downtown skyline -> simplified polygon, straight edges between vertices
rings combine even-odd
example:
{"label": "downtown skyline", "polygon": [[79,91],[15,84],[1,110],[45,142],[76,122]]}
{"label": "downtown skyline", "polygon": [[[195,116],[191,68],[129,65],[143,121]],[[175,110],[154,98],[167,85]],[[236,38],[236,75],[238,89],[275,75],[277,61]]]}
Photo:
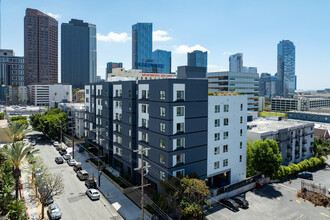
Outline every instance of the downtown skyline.
{"label": "downtown skyline", "polygon": [[[62,1],[47,1],[47,4],[39,0],[34,0],[27,2],[14,1],[2,1],[2,48],[7,49],[13,49],[18,56],[23,55],[24,51],[23,17],[26,7],[38,9],[55,17],[59,23],[68,22],[71,18],[80,19],[96,24],[98,36],[97,47],[98,64],[97,75],[104,77],[106,62],[122,62],[126,69],[131,68],[132,56],[131,26],[138,22],[153,22],[153,48],[172,51],[172,72],[176,71],[177,66],[187,65],[187,53],[197,49],[208,51],[208,72],[228,70],[228,63],[229,55],[236,53],[244,53],[244,65],[257,67],[259,73],[267,72],[275,75],[277,68],[277,44],[282,40],[291,40],[296,46],[296,74],[298,78],[297,89],[321,89],[329,87],[325,82],[316,82],[315,76],[322,78],[327,77],[327,71],[330,67],[326,53],[330,46],[323,43],[329,37],[330,33],[323,28],[328,22],[324,10],[329,3],[315,5],[306,1],[293,1],[289,3],[282,1],[275,3],[260,3],[260,1],[251,1],[247,3],[240,1],[235,5],[224,1],[218,2],[212,1],[199,7],[194,6],[193,2],[183,1],[179,3],[171,2],[167,5],[159,3],[152,5],[145,1],[140,5],[132,1],[126,1],[127,8],[121,10],[108,12],[102,9],[108,6],[114,8],[119,7],[121,3],[115,2],[110,3],[105,1],[101,4],[90,6],[86,0],[77,5],[77,1],[66,2]],[[268,15],[271,11],[275,12],[279,8],[283,16],[275,18]],[[143,13],[138,13],[146,4],[150,8]],[[320,10],[318,14],[309,15],[304,12]],[[187,12],[181,10],[188,4]],[[178,23],[177,17],[182,17]],[[293,13],[289,13],[294,9]]]}

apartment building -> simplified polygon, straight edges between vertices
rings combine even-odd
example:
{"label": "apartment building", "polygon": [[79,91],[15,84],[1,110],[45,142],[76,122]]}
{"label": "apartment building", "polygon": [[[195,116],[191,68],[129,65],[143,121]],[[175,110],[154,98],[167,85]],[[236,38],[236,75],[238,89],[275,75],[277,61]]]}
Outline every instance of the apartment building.
{"label": "apartment building", "polygon": [[173,74],[169,73],[145,73],[141,71],[143,70],[137,69],[125,70],[125,68],[113,68],[111,73],[107,74],[107,81],[116,81],[118,77],[130,77],[132,81],[133,80],[142,80],[161,79],[166,79],[170,78],[170,79],[175,78],[177,77]]}
{"label": "apartment building", "polygon": [[61,110],[62,111],[67,113],[68,117],[68,127],[69,127],[68,131],[71,135],[72,133],[72,128],[73,130],[73,135],[79,138],[81,138],[83,137],[85,132],[84,131],[85,105],[82,103],[60,103],[59,106]]}
{"label": "apartment building", "polygon": [[29,100],[30,104],[37,106],[47,106],[54,107],[58,104],[56,103],[67,102],[72,102],[72,87],[73,86],[69,85],[53,84],[55,85],[28,85],[28,90]]}
{"label": "apartment building", "polygon": [[292,163],[297,163],[305,159],[307,159],[313,156],[314,136],[314,123],[297,121],[291,120],[280,120],[276,117],[268,117],[267,119],[261,118],[248,123],[248,130],[247,135],[249,140],[252,142],[256,140],[261,140],[263,141],[267,139],[275,140],[278,144],[280,153],[281,153],[283,160],[282,164],[286,165]]}
{"label": "apartment building", "polygon": [[307,111],[311,109],[319,108],[323,108],[330,107],[330,98],[320,97],[306,97],[302,96],[302,97],[298,96],[298,97],[291,98],[287,98],[277,97],[271,99],[271,106],[272,110],[279,111]]}
{"label": "apartment building", "polygon": [[[226,179],[222,183],[231,184],[245,178],[246,162],[246,140],[247,96],[237,95],[208,96],[208,79],[162,79],[158,80],[120,81],[96,83],[85,86],[85,116],[84,125],[86,140],[88,144],[96,146],[95,140],[100,139],[100,155],[114,168],[124,176],[139,182],[139,171],[134,171],[134,168],[141,167],[140,152],[133,151],[147,148],[151,148],[144,153],[144,165],[150,165],[145,174],[146,182],[151,184],[150,188],[156,191],[160,191],[160,182],[168,179],[172,176],[181,177],[195,172],[201,179],[211,178],[210,184],[215,187],[220,185],[221,180],[227,175]],[[227,134],[224,141],[213,140],[209,142],[208,130],[216,131],[220,134],[219,138],[223,138]],[[215,144],[221,144],[222,149],[227,142],[226,152],[214,155]],[[215,128],[214,120],[209,119],[211,115],[225,124]],[[214,111],[215,105],[219,105],[223,109],[226,104],[228,112],[222,110],[216,113]],[[212,158],[212,169],[208,167],[208,158]],[[215,162],[219,162],[219,168],[213,168]]]}

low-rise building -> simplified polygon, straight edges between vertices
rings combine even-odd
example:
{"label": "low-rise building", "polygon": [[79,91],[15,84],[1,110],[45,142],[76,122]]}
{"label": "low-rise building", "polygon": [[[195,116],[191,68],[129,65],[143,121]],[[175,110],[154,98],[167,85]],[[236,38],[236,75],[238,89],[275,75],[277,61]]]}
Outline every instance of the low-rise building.
{"label": "low-rise building", "polygon": [[271,106],[272,110],[277,111],[308,111],[312,109],[330,107],[330,98],[328,97],[315,97],[295,96],[297,97],[290,98],[276,97],[271,99]]}
{"label": "low-rise building", "polygon": [[71,135],[72,133],[72,128],[73,130],[73,135],[79,138],[82,138],[84,135],[84,129],[85,109],[85,105],[82,103],[60,103],[59,106],[61,110],[62,111],[67,113],[68,117],[68,131]]}
{"label": "low-rise building", "polygon": [[72,86],[70,85],[55,84],[53,85],[28,85],[28,89],[29,99],[30,104],[37,106],[45,106],[56,107],[58,103],[67,102],[72,102]]}
{"label": "low-rise building", "polygon": [[312,109],[308,111],[292,111],[288,112],[288,118],[291,119],[301,120],[305,121],[309,121],[325,123],[330,123],[330,108],[319,108],[317,109]]}
{"label": "low-rise building", "polygon": [[257,140],[261,140],[263,141],[267,139],[275,140],[278,144],[280,153],[281,153],[283,159],[282,163],[286,165],[292,163],[297,163],[305,159],[307,159],[313,156],[314,136],[314,123],[291,120],[283,120],[279,117],[269,117],[267,118],[259,118],[253,121],[248,123],[248,129],[247,133],[248,139],[252,142]]}
{"label": "low-rise building", "polygon": [[75,95],[75,102],[78,103],[84,103],[85,96],[85,92],[83,88],[82,90],[78,90]]}
{"label": "low-rise building", "polygon": [[138,69],[125,70],[125,68],[113,68],[112,71],[112,73],[107,74],[107,81],[112,81],[111,78],[114,77],[133,77],[133,79],[138,80],[143,80],[162,79],[171,79],[176,78],[176,75],[175,74],[157,73],[143,73],[142,70]]}

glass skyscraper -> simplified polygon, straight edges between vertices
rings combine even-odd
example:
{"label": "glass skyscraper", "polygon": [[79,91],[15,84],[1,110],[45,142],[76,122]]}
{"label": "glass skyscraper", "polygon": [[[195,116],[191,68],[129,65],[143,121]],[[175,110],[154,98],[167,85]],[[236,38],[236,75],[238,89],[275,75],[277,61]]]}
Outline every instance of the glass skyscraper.
{"label": "glass skyscraper", "polygon": [[295,63],[295,48],[294,43],[288,40],[282,40],[277,46],[277,54],[278,52],[277,59],[277,95],[280,96],[286,97],[290,97],[295,94],[296,86]]}
{"label": "glass skyscraper", "polygon": [[168,51],[156,49],[152,54],[152,56],[153,62],[159,66],[156,71],[158,72],[156,73],[171,73],[171,51]]}
{"label": "glass skyscraper", "polygon": [[188,66],[204,67],[207,68],[207,52],[208,51],[204,52],[198,50],[196,50],[188,54]]}
{"label": "glass skyscraper", "polygon": [[144,72],[149,73],[147,72],[152,72],[153,63],[152,56],[152,23],[138,23],[132,26],[132,69],[141,69],[143,73]]}
{"label": "glass skyscraper", "polygon": [[84,88],[84,85],[95,82],[96,80],[96,69],[97,65],[96,56],[96,26],[93,24],[83,22],[83,20],[72,19],[67,23],[62,23],[61,28],[61,83],[71,84],[73,88]]}

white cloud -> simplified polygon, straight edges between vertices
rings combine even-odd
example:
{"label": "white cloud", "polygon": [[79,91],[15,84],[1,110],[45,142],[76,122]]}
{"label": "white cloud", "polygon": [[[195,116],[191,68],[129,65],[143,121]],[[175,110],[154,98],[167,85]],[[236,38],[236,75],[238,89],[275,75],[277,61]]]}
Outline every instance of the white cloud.
{"label": "white cloud", "polygon": [[125,42],[131,39],[131,37],[129,37],[127,33],[117,33],[111,32],[106,35],[103,35],[99,33],[97,33],[97,40],[107,42]]}
{"label": "white cloud", "polygon": [[54,19],[58,19],[62,16],[59,14],[54,14],[50,12],[48,12],[47,15],[53,17]]}
{"label": "white cloud", "polygon": [[169,34],[165,31],[159,30],[155,31],[153,31],[153,40],[154,42],[159,41],[167,41],[173,39],[173,38],[167,35]]}
{"label": "white cloud", "polygon": [[207,67],[208,72],[212,72],[223,71],[227,71],[228,69],[223,66],[219,65],[215,65],[209,64]]}
{"label": "white cloud", "polygon": [[230,55],[234,54],[230,51],[225,51],[227,52],[223,52],[223,55]]}
{"label": "white cloud", "polygon": [[184,53],[191,52],[195,50],[200,50],[206,52],[204,51],[210,52],[209,50],[205,48],[200,45],[196,44],[196,45],[190,47],[187,45],[174,46],[175,48],[174,53]]}

